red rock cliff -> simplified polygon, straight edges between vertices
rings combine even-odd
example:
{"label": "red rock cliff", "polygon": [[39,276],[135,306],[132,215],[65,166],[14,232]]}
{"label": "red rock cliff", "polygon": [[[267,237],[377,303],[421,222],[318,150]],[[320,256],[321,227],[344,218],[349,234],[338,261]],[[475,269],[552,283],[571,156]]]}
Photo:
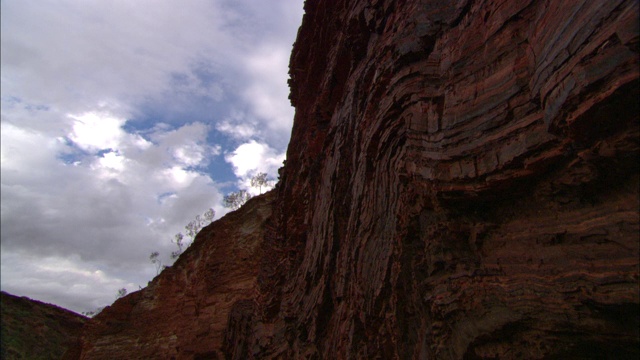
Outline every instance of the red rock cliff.
{"label": "red rock cliff", "polygon": [[[450,359],[637,358],[640,352],[639,325],[639,44],[638,2],[633,0],[521,1],[335,1],[309,1],[291,58],[291,101],[297,110],[286,164],[277,190],[204,230],[196,242],[171,270],[163,272],[151,287],[122,299],[90,323],[82,337],[82,358],[107,358],[107,354],[129,354],[128,358],[316,358]],[[252,231],[238,230],[247,221]]]}

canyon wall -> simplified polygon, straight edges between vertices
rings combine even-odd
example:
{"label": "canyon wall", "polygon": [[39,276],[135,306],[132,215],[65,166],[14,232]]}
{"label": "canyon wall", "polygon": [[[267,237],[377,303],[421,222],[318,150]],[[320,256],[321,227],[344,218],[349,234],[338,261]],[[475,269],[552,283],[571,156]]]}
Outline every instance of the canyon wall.
{"label": "canyon wall", "polygon": [[109,354],[128,354],[127,358],[267,358],[494,359],[638,358],[639,352],[639,112],[639,4],[635,0],[519,1],[482,0],[436,1],[334,1],[306,1],[305,14],[290,60],[290,100],[297,110],[286,162],[276,189],[206,228],[176,264],[156,278],[150,287],[121,299],[88,324],[78,346],[78,359],[108,358]]}

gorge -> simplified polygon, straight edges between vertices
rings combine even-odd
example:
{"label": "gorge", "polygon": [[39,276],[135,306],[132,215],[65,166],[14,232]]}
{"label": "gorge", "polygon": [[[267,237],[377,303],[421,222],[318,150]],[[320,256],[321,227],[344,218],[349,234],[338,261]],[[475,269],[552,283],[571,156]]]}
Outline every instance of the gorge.
{"label": "gorge", "polygon": [[125,296],[87,322],[78,341],[64,354],[66,359],[555,359],[639,358],[639,276],[639,4],[633,0],[524,0],[308,1],[290,61],[290,99],[296,110],[290,145],[277,187],[203,229],[187,252],[143,289]]}

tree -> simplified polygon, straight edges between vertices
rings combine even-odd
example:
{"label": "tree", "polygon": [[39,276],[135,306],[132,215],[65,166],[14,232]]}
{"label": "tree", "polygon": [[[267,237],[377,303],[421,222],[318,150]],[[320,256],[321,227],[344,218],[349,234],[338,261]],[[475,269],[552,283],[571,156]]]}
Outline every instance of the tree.
{"label": "tree", "polygon": [[93,311],[81,312],[81,314],[87,317],[93,317],[100,313],[104,308],[105,307],[99,307]]}
{"label": "tree", "polygon": [[178,246],[178,250],[177,251],[173,251],[171,254],[172,259],[176,259],[182,253],[184,244],[183,243],[183,237],[182,233],[177,233],[172,241],[174,243]]}
{"label": "tree", "polygon": [[116,297],[116,299],[119,299],[125,296],[126,296],[127,292],[126,288],[122,288],[118,290]]}
{"label": "tree", "polygon": [[233,192],[223,197],[223,206],[224,206],[233,210],[237,210],[252,197],[246,190],[240,190],[237,192]]}
{"label": "tree", "polygon": [[149,258],[152,264],[155,264],[157,273],[157,276],[162,268],[163,268],[161,260],[157,257],[159,257],[159,252],[155,251],[151,253]]}
{"label": "tree", "polygon": [[186,231],[186,235],[192,239],[193,240],[201,228],[202,219],[201,219],[200,215],[196,215],[195,219],[188,223],[185,227]]}
{"label": "tree", "polygon": [[[231,209],[236,210],[246,203],[252,196],[248,191],[244,190],[238,190],[240,191],[230,193],[224,197],[223,202],[223,206]],[[274,186],[274,181],[267,178],[267,173],[260,172],[250,179],[250,186],[253,188],[258,188],[260,194],[262,194],[262,187],[266,187],[268,188]]]}
{"label": "tree", "polygon": [[213,222],[213,220],[215,216],[215,211],[211,208],[205,212],[203,216],[206,223],[205,226]]}
{"label": "tree", "polygon": [[262,191],[261,189],[263,185],[264,186],[268,185],[267,174],[262,172],[261,172],[257,174],[251,179],[251,187],[257,187],[259,188],[259,192],[261,195]]}
{"label": "tree", "polygon": [[[185,234],[192,240],[189,244],[193,242],[196,236],[203,227],[209,225],[213,220],[215,216],[215,211],[210,207],[202,216],[196,215],[195,219],[187,224],[185,227]],[[174,243],[178,246],[178,250],[171,253],[172,259],[177,259],[183,251],[183,249],[185,246],[183,242],[184,238],[183,233],[177,233],[172,241]]]}

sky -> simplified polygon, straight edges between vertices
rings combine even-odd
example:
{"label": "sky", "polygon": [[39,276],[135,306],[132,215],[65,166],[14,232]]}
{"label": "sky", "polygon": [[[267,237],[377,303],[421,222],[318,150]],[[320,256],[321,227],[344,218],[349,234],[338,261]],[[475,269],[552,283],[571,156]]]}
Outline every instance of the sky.
{"label": "sky", "polygon": [[213,207],[217,220],[229,210],[222,206],[222,197],[230,192],[249,188],[249,179],[260,171],[277,180],[277,169],[282,166],[295,112],[288,99],[288,61],[303,12],[303,0],[109,0],[1,0],[1,126],[0,131],[1,161],[0,284],[2,291],[50,303],[81,313],[112,304],[120,288],[133,292],[146,285],[157,273],[148,256],[157,250],[164,265],[171,265],[170,253],[177,249],[170,239],[197,215]]}

